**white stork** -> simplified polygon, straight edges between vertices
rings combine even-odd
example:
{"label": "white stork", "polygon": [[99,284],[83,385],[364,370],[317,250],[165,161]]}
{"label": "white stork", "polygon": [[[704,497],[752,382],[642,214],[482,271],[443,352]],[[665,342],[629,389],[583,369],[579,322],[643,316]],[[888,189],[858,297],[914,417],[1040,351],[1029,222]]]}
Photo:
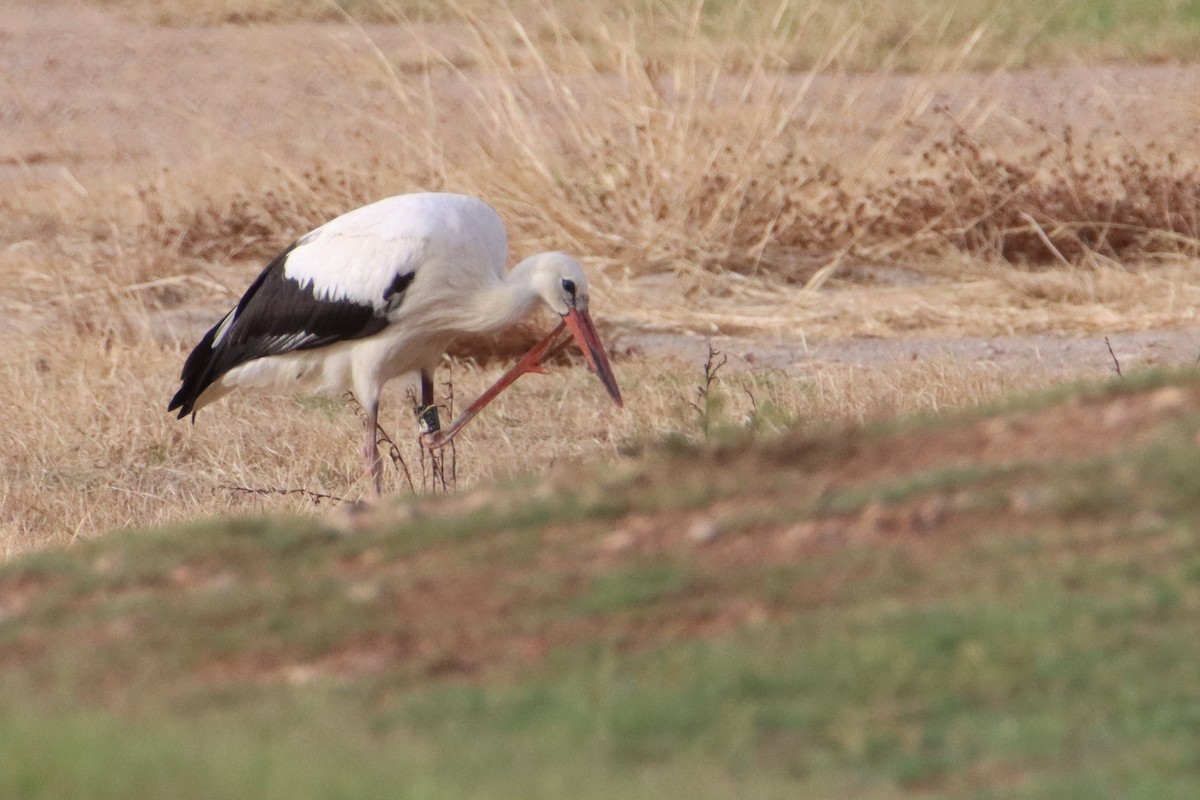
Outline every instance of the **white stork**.
{"label": "white stork", "polygon": [[[339,394],[350,389],[365,411],[366,437],[363,450],[365,466],[379,492],[381,466],[376,433],[381,389],[388,380],[410,372],[420,373],[422,440],[427,447],[443,447],[468,420],[522,373],[535,371],[565,326],[570,330],[594,372],[619,407],[623,401],[605,352],[588,313],[588,281],[577,261],[560,252],[548,252],[527,257],[506,274],[507,234],[499,215],[482,200],[457,194],[423,193],[391,197],[346,213],[301,237],[270,262],[237,303],[202,339],[183,364],[181,386],[167,407],[182,419],[237,388],[276,389]],[[451,339],[458,333],[495,333],[522,320],[541,301],[562,317],[562,323],[476,401],[447,430],[439,430],[433,395],[433,372]]]}

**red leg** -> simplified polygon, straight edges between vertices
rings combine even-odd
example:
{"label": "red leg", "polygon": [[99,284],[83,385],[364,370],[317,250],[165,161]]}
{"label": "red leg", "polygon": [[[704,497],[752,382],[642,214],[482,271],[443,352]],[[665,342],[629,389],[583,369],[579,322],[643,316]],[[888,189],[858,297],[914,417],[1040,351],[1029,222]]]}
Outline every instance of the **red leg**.
{"label": "red leg", "polygon": [[439,449],[446,446],[461,428],[508,386],[525,373],[537,370],[538,364],[552,352],[552,345],[565,327],[565,323],[560,323],[553,332],[532,348],[508,371],[499,380],[483,393],[448,427],[422,436],[423,445],[430,449]]}
{"label": "red leg", "polygon": [[365,411],[365,427],[366,431],[363,451],[365,463],[366,474],[371,477],[375,495],[379,496],[381,492],[382,464],[378,447],[377,429],[378,425],[378,402],[369,403]]}

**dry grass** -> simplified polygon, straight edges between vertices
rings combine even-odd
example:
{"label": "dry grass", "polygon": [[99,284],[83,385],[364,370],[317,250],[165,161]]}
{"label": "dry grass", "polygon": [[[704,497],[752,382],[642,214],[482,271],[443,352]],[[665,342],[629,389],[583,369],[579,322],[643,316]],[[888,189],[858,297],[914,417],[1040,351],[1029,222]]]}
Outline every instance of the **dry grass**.
{"label": "dry grass", "polygon": [[[667,5],[641,26],[616,11],[536,4],[489,16],[465,1],[435,15],[407,5],[405,25],[362,27],[355,23],[203,29],[149,26],[140,12],[118,17],[92,10],[6,9],[0,32],[27,47],[1,66],[13,122],[0,136],[0,166],[7,190],[0,198],[0,330],[5,338],[0,397],[7,437],[0,451],[0,552],[9,553],[122,527],[231,511],[312,507],[303,496],[252,496],[220,487],[292,488],[351,497],[360,495],[356,417],[338,401],[236,399],[204,412],[195,428],[173,421],[163,409],[194,333],[237,297],[264,261],[296,235],[345,210],[390,193],[448,188],[485,196],[510,223],[515,253],[554,248],[581,254],[596,278],[596,313],[633,345],[636,330],[747,332],[813,339],[1137,330],[1194,321],[1197,172],[1179,158],[1198,111],[1186,103],[1121,95],[1095,119],[1086,104],[1064,116],[1053,100],[1021,89],[1044,79],[962,73],[986,40],[947,26],[915,74],[851,75],[845,68],[881,46],[858,17],[811,56],[796,55],[829,20],[831,6],[784,3],[778,16],[719,26],[693,6]],[[616,361],[630,410],[615,412],[591,377],[575,365],[550,378],[527,378],[469,429],[458,462],[459,486],[568,457],[612,458],[629,443],[674,432],[701,435],[691,402],[702,361],[638,356],[636,348]],[[820,363],[799,369],[736,368],[725,377],[724,424],[768,429],[970,404],[1059,376],[948,360],[900,364],[884,357],[877,368]],[[419,469],[403,389],[395,387],[383,410],[412,470]],[[197,5],[223,19],[275,19],[282,5],[248,1]],[[456,395],[470,398],[502,367],[461,362],[453,368]],[[1162,107],[1162,132],[1130,124],[1119,111]],[[97,76],[86,89],[69,87],[57,71]],[[910,40],[902,35],[891,64],[911,64]],[[1166,90],[1187,98],[1193,84],[1185,75]]]}
{"label": "dry grass", "polygon": [[[6,556],[44,544],[61,544],[114,529],[231,512],[315,508],[310,495],[250,495],[235,488],[292,489],[353,499],[367,495],[359,454],[360,423],[350,404],[337,400],[237,397],[201,413],[193,427],[162,412],[183,352],[167,345],[148,346],[145,338],[113,335],[75,338],[67,355],[58,343],[23,336],[13,340],[0,371],[8,437],[0,480],[0,549]],[[626,356],[616,366],[630,408],[617,412],[590,374],[579,367],[555,367],[550,377],[529,376],[500,398],[463,434],[457,449],[457,483],[462,487],[571,459],[616,459],[622,449],[671,435],[701,438],[702,424],[690,403],[702,378],[701,365]],[[713,390],[723,399],[713,422],[717,429],[771,431],[952,407],[1046,382],[1044,373],[1017,374],[992,364],[963,365],[950,359],[871,368],[832,364],[804,372],[733,365]],[[404,387],[396,384],[384,397],[384,426],[396,440],[419,489],[422,483],[421,460]],[[441,375],[452,381],[457,398],[472,397],[498,376],[504,365],[479,368],[460,362]],[[392,491],[409,491],[403,474],[391,466],[386,479]]]}

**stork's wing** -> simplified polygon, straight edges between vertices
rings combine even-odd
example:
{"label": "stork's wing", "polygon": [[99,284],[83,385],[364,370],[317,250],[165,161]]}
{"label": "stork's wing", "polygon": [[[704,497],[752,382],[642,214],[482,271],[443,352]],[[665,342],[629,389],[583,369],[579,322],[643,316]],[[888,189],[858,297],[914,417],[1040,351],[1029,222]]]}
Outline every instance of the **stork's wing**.
{"label": "stork's wing", "polygon": [[[388,326],[388,314],[398,308],[415,274],[413,260],[394,250],[353,253],[338,236],[323,236],[320,228],[288,247],[263,270],[235,307],[205,335],[186,360],[181,376],[182,384],[167,409],[182,418],[193,411],[194,404],[207,387],[236,366],[258,358],[314,348],[373,335]],[[370,280],[346,281],[349,263],[362,279],[370,269]],[[296,270],[292,260],[297,259],[304,269]]]}

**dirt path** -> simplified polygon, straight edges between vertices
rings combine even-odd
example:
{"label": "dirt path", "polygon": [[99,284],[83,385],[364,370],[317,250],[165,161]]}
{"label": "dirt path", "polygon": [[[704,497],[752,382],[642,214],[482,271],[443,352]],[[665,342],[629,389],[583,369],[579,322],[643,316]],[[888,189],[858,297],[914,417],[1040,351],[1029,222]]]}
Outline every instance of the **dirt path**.
{"label": "dirt path", "polygon": [[621,343],[633,347],[649,358],[676,359],[695,366],[704,362],[709,344],[730,357],[729,369],[769,367],[806,371],[819,368],[823,364],[847,364],[868,368],[921,360],[952,360],[987,362],[1012,371],[1034,371],[1066,375],[1101,375],[1114,373],[1114,354],[1123,370],[1159,365],[1185,365],[1195,363],[1200,352],[1200,327],[1179,330],[1121,333],[1108,336],[1114,353],[1110,354],[1103,336],[1071,337],[1054,334],[994,337],[925,337],[901,339],[859,338],[814,342],[776,337],[703,336],[694,334],[646,333],[622,336]]}

